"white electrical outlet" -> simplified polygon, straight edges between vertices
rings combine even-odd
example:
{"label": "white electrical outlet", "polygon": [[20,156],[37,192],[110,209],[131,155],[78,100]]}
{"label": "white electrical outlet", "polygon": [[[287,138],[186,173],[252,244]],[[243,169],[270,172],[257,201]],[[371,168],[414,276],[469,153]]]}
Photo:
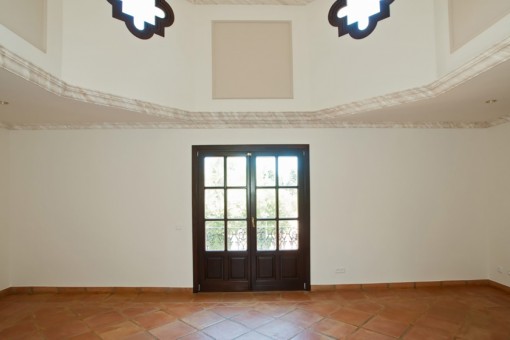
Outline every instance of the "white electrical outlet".
{"label": "white electrical outlet", "polygon": [[503,273],[503,268],[500,266],[498,266],[497,269],[498,273]]}
{"label": "white electrical outlet", "polygon": [[335,270],[336,275],[337,274],[342,274],[346,273],[346,268],[342,267],[338,268]]}

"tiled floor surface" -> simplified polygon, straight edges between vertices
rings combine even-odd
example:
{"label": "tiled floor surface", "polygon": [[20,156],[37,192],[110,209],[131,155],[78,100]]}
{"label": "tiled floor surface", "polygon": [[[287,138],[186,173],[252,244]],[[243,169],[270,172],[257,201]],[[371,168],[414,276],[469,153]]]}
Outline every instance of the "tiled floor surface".
{"label": "tiled floor surface", "polygon": [[469,286],[451,288],[388,289],[362,291],[310,292],[230,293],[203,293],[195,295],[186,293],[156,294],[152,293],[130,294],[51,294],[11,295],[0,299],[0,339],[212,339],[370,339],[379,340],[400,338],[405,339],[471,339],[475,340],[492,339],[510,340],[510,295],[498,289],[482,286]]}

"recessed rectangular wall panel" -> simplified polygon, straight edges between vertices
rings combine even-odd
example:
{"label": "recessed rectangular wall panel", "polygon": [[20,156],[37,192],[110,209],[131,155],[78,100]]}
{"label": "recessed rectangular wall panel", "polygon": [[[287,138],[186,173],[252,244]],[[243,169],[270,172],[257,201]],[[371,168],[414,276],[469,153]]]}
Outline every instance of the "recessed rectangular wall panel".
{"label": "recessed rectangular wall panel", "polygon": [[212,99],[293,99],[292,28],[291,21],[213,21],[212,26]]}
{"label": "recessed rectangular wall panel", "polygon": [[4,26],[34,46],[43,51],[46,51],[46,27],[47,7],[46,0],[0,0],[0,24]]}
{"label": "recessed rectangular wall panel", "polygon": [[450,30],[450,47],[452,52],[461,47],[480,34],[501,19],[510,13],[510,0],[449,0]]}

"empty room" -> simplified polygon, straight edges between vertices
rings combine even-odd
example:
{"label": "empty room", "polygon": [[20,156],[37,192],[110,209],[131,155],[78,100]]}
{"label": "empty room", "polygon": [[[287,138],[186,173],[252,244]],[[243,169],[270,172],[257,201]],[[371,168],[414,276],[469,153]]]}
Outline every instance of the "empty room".
{"label": "empty room", "polygon": [[510,4],[507,0],[53,0],[0,0],[0,339],[505,339],[510,339]]}

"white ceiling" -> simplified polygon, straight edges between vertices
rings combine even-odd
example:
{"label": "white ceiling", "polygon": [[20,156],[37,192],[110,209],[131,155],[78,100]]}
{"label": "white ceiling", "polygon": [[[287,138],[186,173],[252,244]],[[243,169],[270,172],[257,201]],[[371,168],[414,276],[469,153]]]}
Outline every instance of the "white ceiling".
{"label": "white ceiling", "polygon": [[[384,96],[310,112],[190,112],[127,98],[123,98],[71,86],[28,63],[14,67],[3,66],[0,70],[0,101],[8,101],[10,105],[0,105],[0,125],[12,129],[112,128],[134,127],[151,128],[214,128],[237,127],[246,128],[269,127],[382,127],[483,128],[510,121],[510,54],[505,46],[504,53],[491,51],[471,63],[433,83],[422,87]],[[498,101],[492,104],[484,103],[492,98]],[[7,58],[4,51],[3,60]]]}

